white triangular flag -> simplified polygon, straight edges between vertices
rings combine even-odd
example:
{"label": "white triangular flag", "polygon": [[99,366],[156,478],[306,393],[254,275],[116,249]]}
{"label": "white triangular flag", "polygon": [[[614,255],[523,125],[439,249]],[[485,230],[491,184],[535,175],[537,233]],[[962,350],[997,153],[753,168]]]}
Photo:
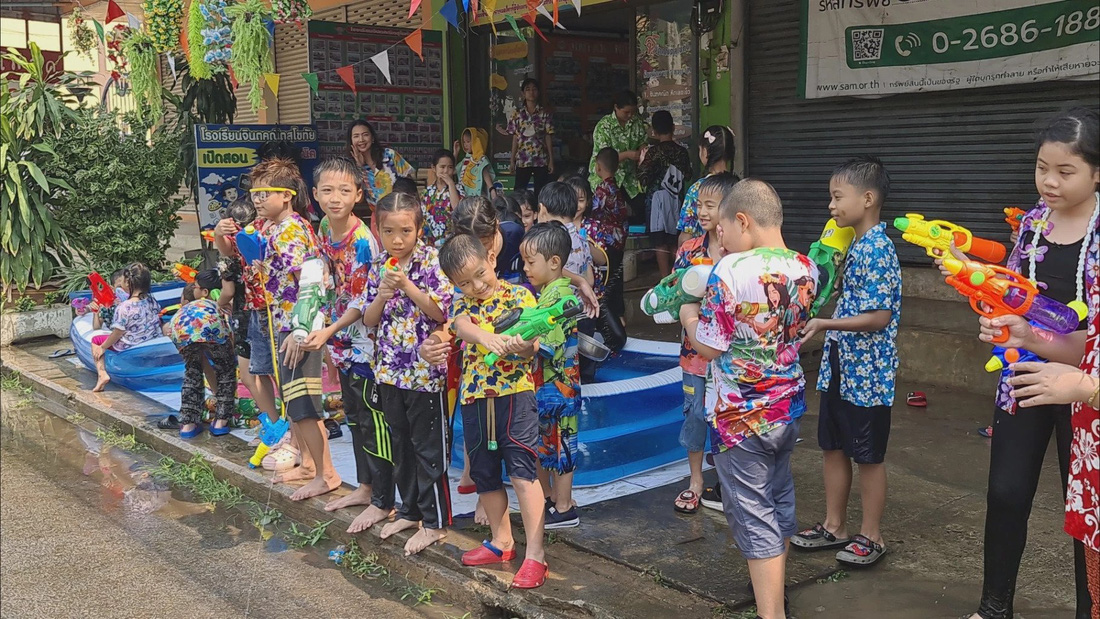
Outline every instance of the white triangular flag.
{"label": "white triangular flag", "polygon": [[132,29],[139,29],[141,25],[141,22],[134,14],[127,12],[126,15],[129,27]]}
{"label": "white triangular flag", "polygon": [[[552,16],[549,12],[545,7],[540,5],[536,9],[538,13],[544,16],[553,23],[554,21]],[[559,22],[553,25],[557,26],[564,30],[567,29]]]}
{"label": "white triangular flag", "polygon": [[371,60],[383,74],[388,83],[392,83],[390,75],[388,54],[388,50],[377,53],[371,57]]}
{"label": "white triangular flag", "polygon": [[575,8],[578,17],[579,16],[581,15],[581,0],[572,0],[572,2]]}
{"label": "white triangular flag", "polygon": [[176,80],[177,76],[176,64],[175,61],[174,56],[170,51],[167,55],[167,60],[172,76],[173,80]]}

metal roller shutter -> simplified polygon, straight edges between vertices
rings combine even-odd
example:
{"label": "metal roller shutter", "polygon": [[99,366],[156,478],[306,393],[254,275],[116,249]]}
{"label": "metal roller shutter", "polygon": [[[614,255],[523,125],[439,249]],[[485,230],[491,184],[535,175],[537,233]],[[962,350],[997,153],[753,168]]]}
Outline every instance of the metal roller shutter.
{"label": "metal roller shutter", "polygon": [[276,26],[275,43],[275,56],[276,72],[280,74],[280,84],[278,96],[278,123],[285,125],[310,123],[310,102],[311,92],[308,84],[300,75],[309,71],[308,64],[307,36],[304,23],[301,27],[294,24],[280,24]]}
{"label": "metal roller shutter", "polygon": [[[748,174],[773,183],[785,206],[784,235],[792,247],[804,251],[818,236],[828,216],[828,185],[831,169],[850,157],[868,153],[881,157],[890,172],[893,186],[882,218],[887,221],[911,211],[965,225],[977,235],[1008,243],[1009,230],[1001,210],[1006,206],[1029,206],[1037,199],[1033,179],[1034,159],[1033,135],[1043,119],[1072,103],[1097,104],[1096,81],[1075,81],[896,95],[875,99],[839,98],[804,100],[796,96],[800,50],[800,0],[750,0],[748,9],[746,161]],[[904,242],[890,225],[902,263],[930,265],[922,249]]]}

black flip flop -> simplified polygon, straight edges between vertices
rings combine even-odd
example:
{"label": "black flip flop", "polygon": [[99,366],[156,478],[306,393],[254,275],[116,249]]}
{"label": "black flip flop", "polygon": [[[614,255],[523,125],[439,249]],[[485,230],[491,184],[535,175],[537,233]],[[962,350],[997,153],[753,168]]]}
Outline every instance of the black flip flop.
{"label": "black flip flop", "polygon": [[56,359],[74,355],[75,351],[72,349],[57,349],[47,357],[51,359]]}
{"label": "black flip flop", "polygon": [[179,421],[177,416],[173,414],[169,414],[164,418],[157,422],[157,426],[159,429],[168,430],[178,430],[180,427]]}

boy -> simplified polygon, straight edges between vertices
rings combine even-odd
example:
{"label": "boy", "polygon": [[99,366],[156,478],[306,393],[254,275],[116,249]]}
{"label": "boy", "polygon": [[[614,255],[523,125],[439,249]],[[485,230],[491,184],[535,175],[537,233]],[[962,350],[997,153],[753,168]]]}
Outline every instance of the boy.
{"label": "boy", "polygon": [[[697,512],[699,504],[712,509],[722,510],[720,484],[704,489],[702,467],[708,430],[705,405],[706,380],[708,360],[697,354],[685,332],[680,357],[680,365],[683,372],[684,412],[684,421],[679,438],[681,446],[687,450],[690,474],[688,489],[681,492],[674,502],[675,511],[692,514]],[[721,173],[707,178],[700,188],[699,197],[698,220],[705,234],[688,240],[678,250],[673,269],[689,268],[696,259],[709,259],[716,265],[725,254],[718,233],[719,207],[723,197],[730,192],[737,181],[731,174]]]}
{"label": "boy", "polygon": [[[255,166],[250,174],[251,186],[250,193],[258,215],[269,222],[262,233],[266,243],[266,257],[258,265],[263,273],[276,340],[274,349],[278,354],[277,375],[286,413],[292,423],[292,435],[302,449],[302,465],[275,478],[277,482],[311,480],[291,495],[292,500],[303,500],[337,489],[341,481],[332,464],[327,442],[327,434],[321,421],[321,372],[322,354],[305,350],[295,338],[290,336],[293,309],[299,293],[298,274],[305,260],[318,258],[317,241],[310,226],[293,208],[293,202],[302,183],[298,167],[288,160],[275,158],[263,161]],[[266,336],[266,329],[256,329]]]}
{"label": "boy", "polygon": [[556,221],[564,225],[571,238],[571,251],[568,259],[564,266],[564,275],[570,279],[574,286],[579,288],[579,280],[584,280],[590,286],[595,282],[592,270],[592,257],[588,245],[581,236],[573,222],[577,212],[577,194],[567,183],[554,181],[547,184],[539,194],[538,223]]}
{"label": "boy", "polygon": [[[832,319],[812,319],[802,332],[804,341],[822,330],[826,332],[821,369],[816,388],[822,392],[818,438],[823,454],[827,514],[825,521],[795,535],[791,543],[808,551],[841,548],[835,557],[839,562],[864,567],[877,563],[886,552],[880,526],[886,498],[887,483],[884,459],[889,434],[895,375],[898,362],[896,343],[901,303],[901,271],[892,241],[887,236],[879,216],[890,185],[889,175],[880,160],[868,156],[851,160],[836,168],[830,181],[830,213],[839,227],[852,226],[856,237],[850,248],[842,275],[843,287]],[[852,460],[859,466],[863,517],[860,534],[847,539],[847,506],[852,480]]]}
{"label": "boy", "polygon": [[607,146],[598,152],[596,158],[596,173],[602,180],[594,189],[590,211],[585,219],[584,227],[590,238],[603,248],[607,255],[608,279],[606,296],[611,313],[620,317],[625,316],[621,272],[623,255],[627,230],[628,210],[624,197],[616,182],[616,174],[619,167],[618,151]]}
{"label": "boy", "polygon": [[347,532],[355,533],[368,528],[390,514],[372,506],[372,483],[393,486],[392,462],[388,449],[388,441],[378,441],[378,437],[388,433],[378,399],[373,367],[376,333],[361,322],[362,311],[351,303],[365,292],[371,262],[380,251],[367,225],[353,214],[354,205],[363,199],[361,168],[347,157],[335,157],[322,160],[314,171],[314,198],[325,214],[320,224],[319,233],[322,254],[327,258],[335,286],[333,298],[324,307],[330,325],[309,335],[303,345],[308,350],[320,350],[327,343],[332,362],[338,369],[345,415],[352,439],[358,486],[354,491],[326,504],[326,512],[362,504],[368,506],[352,523]]}
{"label": "boy", "polygon": [[709,280],[705,305],[685,304],[679,314],[692,346],[702,356],[710,360],[717,398],[713,410],[708,412],[714,462],[724,490],[723,507],[738,548],[747,560],[759,616],[765,619],[785,617],[783,591],[788,538],[796,532],[793,477],[790,462],[804,408],[804,374],[799,364],[797,328],[805,324],[811,307],[798,300],[796,280],[806,276],[816,281],[817,267],[806,257],[786,248],[781,232],[782,210],[780,199],[769,184],[753,179],[738,182],[721,202],[719,216],[721,246],[729,253],[715,268]]}
{"label": "boy", "polygon": [[[536,360],[534,378],[539,418],[539,477],[546,503],[545,529],[578,527],[580,520],[572,501],[572,484],[578,450],[578,418],[581,408],[577,329],[576,318],[563,322],[539,340],[540,348]],[[570,253],[571,243],[568,232],[556,222],[535,224],[525,236],[519,248],[525,262],[524,270],[530,284],[539,290],[538,308],[552,307],[564,298],[573,296],[568,278],[562,276],[563,266]]]}
{"label": "boy", "polygon": [[[464,294],[454,301],[452,333],[465,342],[462,362],[463,374],[460,392],[464,439],[473,480],[490,523],[493,538],[463,555],[462,564],[469,566],[491,565],[511,561],[516,556],[508,510],[508,497],[502,483],[502,463],[506,465],[519,502],[526,539],[526,557],[512,583],[516,588],[537,588],[545,582],[547,571],[543,543],[545,503],[538,481],[536,451],[538,444],[538,413],[534,391],[531,360],[538,346],[538,341],[525,342],[518,336],[506,337],[490,333],[485,327],[510,310],[535,307],[535,299],[526,289],[498,279],[484,245],[473,235],[459,234],[448,240],[441,249],[440,264],[446,275]],[[494,365],[487,365],[485,356],[491,351],[501,357]]]}

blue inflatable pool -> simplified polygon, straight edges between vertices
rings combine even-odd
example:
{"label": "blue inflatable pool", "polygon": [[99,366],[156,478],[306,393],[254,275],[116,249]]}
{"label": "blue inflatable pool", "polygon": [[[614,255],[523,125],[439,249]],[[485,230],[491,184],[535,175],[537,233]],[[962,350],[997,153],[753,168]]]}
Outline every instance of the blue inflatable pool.
{"label": "blue inflatable pool", "polygon": [[[622,352],[601,364],[597,372],[597,383],[582,386],[582,410],[579,422],[579,456],[573,485],[580,487],[603,484],[660,467],[687,458],[678,438],[683,419],[683,395],[678,343],[630,339]],[[452,466],[462,468],[463,460],[461,417],[456,420]]]}

